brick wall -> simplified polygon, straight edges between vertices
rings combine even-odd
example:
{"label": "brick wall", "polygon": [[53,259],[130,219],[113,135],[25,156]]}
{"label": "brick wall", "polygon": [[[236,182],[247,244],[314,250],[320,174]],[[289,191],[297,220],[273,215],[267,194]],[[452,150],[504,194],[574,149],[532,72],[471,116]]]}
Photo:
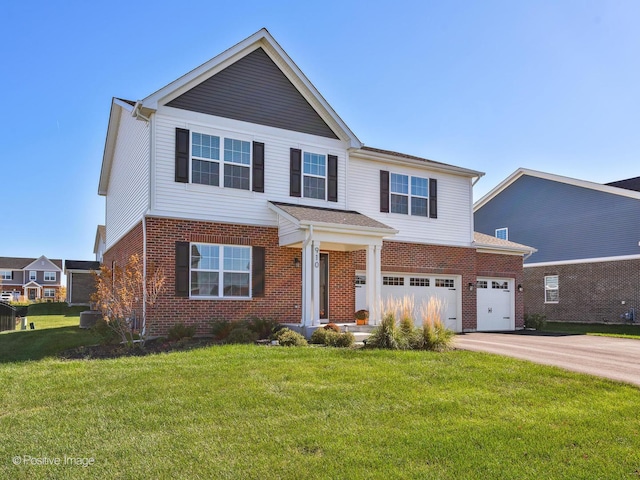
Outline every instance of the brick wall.
{"label": "brick wall", "polygon": [[[603,262],[539,267],[528,267],[524,269],[525,313],[532,314],[539,313],[547,315],[547,321],[570,322],[617,323],[625,322],[621,316],[631,308],[640,308],[640,260]],[[559,302],[544,304],[544,278],[548,275],[559,275]]]}
{"label": "brick wall", "polygon": [[67,275],[70,275],[71,291],[68,293],[70,297],[69,303],[80,304],[89,304],[91,300],[91,296],[95,291],[95,279],[94,274],[90,273],[71,272]]}

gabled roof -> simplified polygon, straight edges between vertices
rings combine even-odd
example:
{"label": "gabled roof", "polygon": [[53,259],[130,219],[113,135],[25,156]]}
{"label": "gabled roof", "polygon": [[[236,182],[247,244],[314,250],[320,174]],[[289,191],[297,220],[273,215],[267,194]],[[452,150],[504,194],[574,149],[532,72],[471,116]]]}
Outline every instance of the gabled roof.
{"label": "gabled roof", "polygon": [[601,184],[553,174],[522,168],[521,167],[494,188],[475,203],[473,208],[474,212],[479,209],[504,190],[523,176],[531,176],[556,182],[611,194],[640,200],[640,192],[635,191],[608,185]]}
{"label": "gabled roof", "polygon": [[[0,257],[0,269],[23,270],[35,263],[37,260],[44,259],[52,263],[56,267],[60,270],[62,270],[62,259],[57,259],[49,260],[44,256],[40,256],[42,257],[36,258]],[[37,268],[31,268],[34,270]]]}
{"label": "gabled roof", "polygon": [[474,232],[474,240],[473,245],[479,249],[482,249],[496,251],[511,252],[521,254],[531,254],[537,251],[535,248],[521,244],[505,240],[489,235],[477,232]]}
{"label": "gabled roof", "polygon": [[362,157],[371,160],[378,160],[386,162],[397,162],[406,164],[410,164],[421,167],[428,167],[433,170],[445,172],[472,178],[479,178],[485,175],[483,172],[468,169],[416,156],[393,151],[363,146],[359,149],[351,152],[351,156]]}
{"label": "gabled roof", "polygon": [[359,148],[362,144],[355,135],[342,120],[314,86],[265,28],[264,28],[249,37],[157,91],[147,97],[138,103],[142,110],[155,111],[160,105],[164,104],[206,80],[225,68],[241,59],[258,48],[262,48],[319,114],[335,131],[339,138],[348,142],[352,148]]}
{"label": "gabled roof", "polygon": [[607,183],[606,185],[640,192],[640,177],[633,177],[635,178],[626,179],[618,181]]}
{"label": "gabled roof", "polygon": [[326,226],[341,229],[354,229],[379,233],[394,234],[398,232],[396,230],[380,222],[358,212],[354,211],[335,209],[320,207],[314,207],[278,202],[269,202],[272,209],[293,223],[302,226],[312,225],[315,226]]}
{"label": "gabled roof", "polygon": [[41,256],[25,266],[24,269],[35,270],[50,270],[50,266],[51,266],[60,271],[62,271],[62,260],[58,259],[51,260],[43,255]]}
{"label": "gabled roof", "polygon": [[87,261],[65,260],[65,271],[70,270],[80,270],[84,271],[95,270],[100,270],[100,262],[96,261]]}
{"label": "gabled roof", "polygon": [[121,112],[123,109],[133,114],[133,102],[113,97],[112,101],[109,118],[104,150],[98,189],[98,194],[103,196],[107,194],[108,184],[110,176],[119,125]]}

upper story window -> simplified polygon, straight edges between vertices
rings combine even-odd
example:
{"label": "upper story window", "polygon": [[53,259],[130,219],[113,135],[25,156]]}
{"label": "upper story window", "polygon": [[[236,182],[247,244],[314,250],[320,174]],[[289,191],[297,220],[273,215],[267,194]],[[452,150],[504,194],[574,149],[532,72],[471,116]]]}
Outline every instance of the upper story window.
{"label": "upper story window", "polygon": [[220,186],[220,170],[223,169],[223,187],[250,190],[251,151],[250,142],[229,138],[223,138],[222,161],[221,163],[221,137],[192,132],[192,183]]}
{"label": "upper story window", "polygon": [[306,152],[304,152],[303,171],[303,197],[312,198],[326,200],[326,156],[321,154]]}
{"label": "upper story window", "polygon": [[195,244],[191,245],[190,262],[190,291],[192,297],[250,297],[251,247],[207,244]]}
{"label": "upper story window", "polygon": [[319,153],[311,151],[303,151],[302,149],[290,148],[290,196],[295,197],[301,197],[324,200],[334,202],[338,202],[338,157],[335,155]]}
{"label": "upper story window", "polygon": [[56,281],[56,272],[44,272],[44,281]]}
{"label": "upper story window", "polygon": [[437,218],[437,180],[428,178],[380,170],[380,211],[394,213],[432,218]]}
{"label": "upper story window", "polygon": [[35,281],[37,278],[37,272],[35,271],[30,271],[29,274],[29,280],[31,281]]}
{"label": "upper story window", "polygon": [[503,240],[508,240],[508,228],[504,227],[505,228],[499,228],[495,230],[495,237],[496,237]]}
{"label": "upper story window", "polygon": [[177,128],[176,133],[175,182],[200,184],[260,192],[264,192],[264,144],[235,138],[208,134]]}
{"label": "upper story window", "polygon": [[428,217],[428,201],[429,201],[428,188],[429,180],[426,178],[391,173],[390,178],[390,211],[393,213],[407,214]]}
{"label": "upper story window", "polygon": [[12,271],[10,270],[4,270],[0,271],[0,279],[3,280],[11,280],[12,278]]}
{"label": "upper story window", "polygon": [[558,303],[559,299],[559,279],[558,275],[553,275],[544,277],[545,299],[545,303]]}

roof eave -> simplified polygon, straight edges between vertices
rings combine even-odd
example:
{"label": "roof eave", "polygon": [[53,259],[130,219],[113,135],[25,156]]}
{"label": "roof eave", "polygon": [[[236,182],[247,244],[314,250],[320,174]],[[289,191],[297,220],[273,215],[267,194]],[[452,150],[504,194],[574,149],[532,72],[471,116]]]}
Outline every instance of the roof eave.
{"label": "roof eave", "polygon": [[391,228],[375,227],[370,227],[354,225],[348,225],[324,222],[312,221],[299,221],[300,228],[306,229],[312,226],[321,230],[337,230],[347,232],[363,234],[372,234],[378,236],[396,235],[399,231]]}
{"label": "roof eave", "polygon": [[111,106],[106,137],[98,189],[98,194],[105,197],[107,194],[112,165],[120,119],[120,110],[124,109],[130,112],[133,112],[133,107],[127,103],[113,97]]}

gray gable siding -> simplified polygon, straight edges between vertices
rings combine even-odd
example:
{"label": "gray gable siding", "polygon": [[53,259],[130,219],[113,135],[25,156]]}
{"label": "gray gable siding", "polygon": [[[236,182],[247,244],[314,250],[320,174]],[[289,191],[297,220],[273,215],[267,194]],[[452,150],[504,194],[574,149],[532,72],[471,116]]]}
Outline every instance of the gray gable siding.
{"label": "gray gable siding", "polygon": [[167,106],[249,122],[336,139],[336,135],[265,52],[261,47],[241,59],[170,102]]}
{"label": "gray gable siding", "polygon": [[640,255],[640,201],[630,198],[544,179],[523,175],[481,208],[474,215],[474,226],[476,231],[495,236],[495,229],[505,227],[509,228],[509,240],[531,246],[539,250],[525,261],[525,263],[547,262],[631,255]]}

